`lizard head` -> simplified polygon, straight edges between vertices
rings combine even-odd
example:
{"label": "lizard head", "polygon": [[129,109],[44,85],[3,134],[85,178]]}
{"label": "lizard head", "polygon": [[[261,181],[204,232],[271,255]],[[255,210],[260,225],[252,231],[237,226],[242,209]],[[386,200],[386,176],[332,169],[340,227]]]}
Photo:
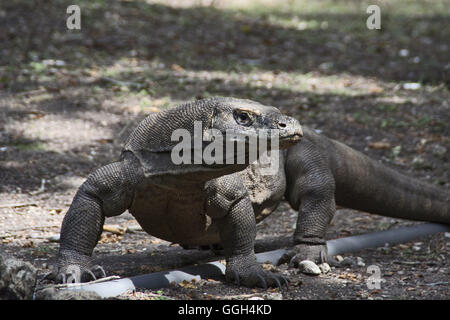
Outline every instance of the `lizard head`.
{"label": "lizard head", "polygon": [[211,128],[215,129],[232,137],[233,135],[245,137],[247,143],[250,137],[255,137],[259,139],[266,139],[270,146],[273,137],[276,135],[279,141],[279,148],[284,149],[300,141],[303,134],[300,123],[294,118],[282,114],[278,108],[271,106],[267,106],[251,100],[231,98],[217,98],[217,103],[211,123]]}
{"label": "lizard head", "polygon": [[[192,179],[207,179],[242,170],[262,156],[270,154],[265,151],[284,149],[300,141],[303,134],[299,122],[295,119],[282,114],[276,107],[266,106],[254,101],[242,99],[217,97],[199,100],[183,104],[146,117],[138,126],[129,137],[124,149],[133,152],[141,161],[144,165],[146,175],[159,175],[165,173],[169,173],[177,175],[193,173]],[[205,173],[197,178],[196,173]]]}
{"label": "lizard head", "polygon": [[[267,106],[254,101],[242,99],[230,98],[211,98],[207,104],[213,106],[209,125],[206,126],[204,134],[206,141],[214,141],[209,146],[208,143],[203,144],[203,151],[210,151],[214,149],[213,160],[207,162],[218,164],[217,160],[220,159],[219,164],[249,164],[256,160],[267,151],[287,148],[300,141],[303,134],[300,124],[296,119],[282,114],[279,109],[271,106]],[[209,152],[203,152],[203,156],[208,156]],[[217,151],[220,151],[220,155],[217,155]]]}

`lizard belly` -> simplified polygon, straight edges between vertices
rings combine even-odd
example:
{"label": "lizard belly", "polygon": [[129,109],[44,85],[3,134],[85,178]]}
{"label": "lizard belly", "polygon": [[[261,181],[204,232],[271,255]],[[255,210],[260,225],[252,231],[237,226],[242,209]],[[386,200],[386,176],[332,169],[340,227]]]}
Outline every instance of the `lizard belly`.
{"label": "lizard belly", "polygon": [[187,191],[181,192],[170,188],[165,188],[150,184],[147,184],[137,190],[132,206],[128,209],[145,231],[151,235],[162,239],[168,241],[185,245],[205,245],[219,242],[219,238],[217,228],[211,224],[211,218],[206,215],[205,206],[205,195],[203,191]]}

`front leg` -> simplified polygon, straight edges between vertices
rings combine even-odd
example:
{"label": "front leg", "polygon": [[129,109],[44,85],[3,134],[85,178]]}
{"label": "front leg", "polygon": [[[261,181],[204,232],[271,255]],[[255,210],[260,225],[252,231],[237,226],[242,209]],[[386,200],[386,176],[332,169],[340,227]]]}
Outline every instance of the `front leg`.
{"label": "front leg", "polygon": [[110,164],[100,168],[92,173],[79,189],[63,221],[61,230],[60,245],[57,261],[53,274],[58,282],[86,282],[106,275],[101,267],[93,265],[91,255],[101,235],[105,218],[123,213],[131,204],[133,197],[135,185],[143,178],[143,172],[136,158],[132,154],[127,154],[122,161]]}
{"label": "front leg", "polygon": [[247,194],[246,189],[238,175],[229,175],[213,180],[207,187],[208,199],[208,212],[219,229],[220,238],[226,258],[226,268],[225,277],[228,282],[234,282],[249,287],[254,287],[258,286],[264,288],[277,286],[281,288],[282,284],[287,285],[287,280],[281,275],[265,271],[257,261],[254,250],[254,245],[256,234],[256,222],[251,200]]}
{"label": "front leg", "polygon": [[308,141],[304,141],[293,148],[288,155],[286,166],[287,188],[287,197],[292,207],[298,209],[298,216],[296,228],[294,235],[294,248],[280,259],[280,263],[289,262],[294,266],[298,266],[301,261],[308,260],[318,263],[326,262],[327,256],[327,250],[325,237],[328,226],[335,212],[335,183],[333,175],[326,160],[321,153],[313,143]]}

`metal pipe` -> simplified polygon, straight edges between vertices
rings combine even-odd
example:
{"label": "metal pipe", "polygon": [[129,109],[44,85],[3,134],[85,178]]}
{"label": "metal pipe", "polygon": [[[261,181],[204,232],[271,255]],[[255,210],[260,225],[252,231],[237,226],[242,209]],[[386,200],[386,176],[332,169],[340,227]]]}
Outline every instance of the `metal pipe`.
{"label": "metal pipe", "polygon": [[[166,271],[158,272],[126,278],[103,281],[98,281],[91,283],[70,284],[62,290],[87,291],[94,291],[103,298],[118,296],[122,293],[128,290],[145,289],[155,289],[167,287],[173,282],[178,283],[184,281],[188,281],[221,277],[225,274],[225,266],[221,263],[216,261],[205,264],[185,267],[178,270]],[[441,232],[450,232],[450,226],[441,224],[430,223],[426,223],[409,227],[405,227],[384,231],[336,239],[327,241],[328,256],[330,256],[362,250],[368,248],[383,246],[387,243],[391,245],[410,241],[425,236]],[[276,250],[255,254],[259,263],[269,262],[277,266],[280,257],[288,250],[283,249]]]}

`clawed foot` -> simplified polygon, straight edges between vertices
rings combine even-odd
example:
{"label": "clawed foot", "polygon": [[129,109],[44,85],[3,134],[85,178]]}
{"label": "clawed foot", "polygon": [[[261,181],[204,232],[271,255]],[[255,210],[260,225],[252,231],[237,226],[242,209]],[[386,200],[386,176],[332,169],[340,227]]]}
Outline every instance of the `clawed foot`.
{"label": "clawed foot", "polygon": [[298,244],[293,248],[282,256],[279,261],[279,264],[288,263],[290,267],[298,268],[302,272],[306,274],[312,274],[317,275],[321,273],[325,273],[329,271],[329,267],[327,263],[327,249],[325,245]]}
{"label": "clawed foot", "polygon": [[57,265],[55,265],[53,272],[45,278],[61,284],[70,283],[75,283],[95,281],[95,280],[106,277],[106,273],[102,267],[98,265],[93,265],[90,256],[80,254],[74,251],[64,250],[59,253]]}
{"label": "clawed foot", "polygon": [[245,259],[237,259],[227,263],[227,267],[225,275],[227,281],[235,284],[253,288],[254,287],[261,287],[265,289],[269,287],[277,287],[281,290],[284,284],[288,289],[288,279],[282,275],[264,270],[261,265],[254,261],[246,263]]}
{"label": "clawed foot", "polygon": [[95,281],[95,280],[106,277],[106,273],[102,267],[98,265],[96,265],[90,268],[82,267],[81,266],[72,264],[64,268],[60,268],[60,269],[55,278],[56,283],[75,283]]}

